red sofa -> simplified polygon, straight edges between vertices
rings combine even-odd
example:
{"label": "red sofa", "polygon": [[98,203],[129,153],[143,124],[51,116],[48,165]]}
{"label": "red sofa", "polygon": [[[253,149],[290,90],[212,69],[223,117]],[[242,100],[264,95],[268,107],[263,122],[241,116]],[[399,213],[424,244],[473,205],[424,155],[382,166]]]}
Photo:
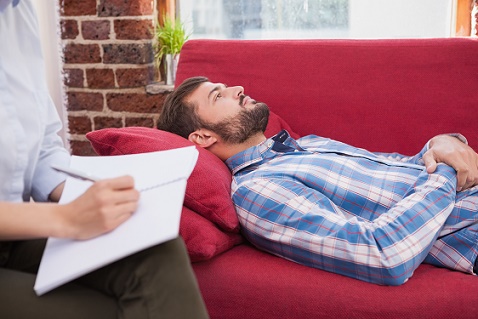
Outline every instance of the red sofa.
{"label": "red sofa", "polygon": [[[244,86],[246,94],[268,104],[273,113],[267,131],[269,136],[286,127],[295,137],[315,133],[374,151],[414,154],[434,135],[447,132],[459,132],[465,135],[474,149],[478,150],[478,40],[455,38],[448,39],[370,40],[294,40],[244,41],[190,40],[183,47],[177,73],[176,84],[191,76],[201,75],[209,77],[211,81]],[[318,318],[478,318],[478,280],[475,276],[422,264],[407,283],[396,287],[375,285],[320,270],[309,268],[258,250],[242,238],[228,197],[230,176],[223,163],[201,149],[198,164],[188,183],[180,231],[187,244],[199,284],[212,319]],[[106,155],[149,151],[190,145],[188,141],[159,130],[140,128],[105,129],[90,133],[88,137],[99,154]]]}
{"label": "red sofa", "polygon": [[[461,132],[468,138],[471,146],[478,150],[478,39],[421,39],[417,40],[216,41],[208,40],[189,41],[182,49],[176,84],[191,76],[205,75],[215,82],[244,86],[245,92],[253,98],[267,103],[272,110],[289,124],[293,132],[301,136],[313,133],[374,151],[414,154],[434,135],[446,132]],[[305,267],[260,251],[245,242],[209,260],[193,264],[207,306],[212,318],[399,318],[478,318],[478,277],[422,264],[408,282],[398,287],[380,286]]]}

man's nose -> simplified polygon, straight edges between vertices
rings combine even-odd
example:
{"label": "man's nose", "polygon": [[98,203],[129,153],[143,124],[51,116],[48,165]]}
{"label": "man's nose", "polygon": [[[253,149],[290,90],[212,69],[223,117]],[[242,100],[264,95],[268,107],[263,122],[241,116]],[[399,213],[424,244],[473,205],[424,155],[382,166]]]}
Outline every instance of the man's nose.
{"label": "man's nose", "polygon": [[244,88],[241,86],[233,86],[235,87],[230,87],[232,94],[232,95],[234,98],[238,98],[242,95],[244,94]]}

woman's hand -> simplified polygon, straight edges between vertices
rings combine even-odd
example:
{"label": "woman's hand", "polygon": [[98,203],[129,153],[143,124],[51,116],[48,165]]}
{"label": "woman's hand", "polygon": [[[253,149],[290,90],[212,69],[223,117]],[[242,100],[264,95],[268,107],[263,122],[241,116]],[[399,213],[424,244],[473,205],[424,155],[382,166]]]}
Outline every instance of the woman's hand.
{"label": "woman's hand", "polygon": [[63,220],[63,227],[64,233],[61,237],[77,239],[88,239],[113,230],[125,221],[134,213],[137,208],[139,197],[139,192],[134,187],[134,180],[129,175],[112,179],[107,179],[96,182],[82,195],[69,204],[63,205],[59,218]]}

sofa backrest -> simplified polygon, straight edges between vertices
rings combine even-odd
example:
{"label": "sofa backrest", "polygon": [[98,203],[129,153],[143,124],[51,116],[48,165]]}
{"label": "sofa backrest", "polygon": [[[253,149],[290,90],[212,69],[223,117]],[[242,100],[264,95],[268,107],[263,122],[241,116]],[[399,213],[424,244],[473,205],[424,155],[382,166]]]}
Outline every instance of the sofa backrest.
{"label": "sofa backrest", "polygon": [[396,151],[406,154],[416,154],[430,137],[440,133],[460,132],[468,138],[471,146],[478,150],[478,40],[467,38],[443,39],[351,40],[190,40],[183,46],[178,67],[176,85],[188,77],[200,75],[208,77],[211,81],[244,86],[246,94],[257,100],[267,103],[272,110],[288,122],[294,131],[301,135],[314,134],[335,139],[374,151],[392,152]]}

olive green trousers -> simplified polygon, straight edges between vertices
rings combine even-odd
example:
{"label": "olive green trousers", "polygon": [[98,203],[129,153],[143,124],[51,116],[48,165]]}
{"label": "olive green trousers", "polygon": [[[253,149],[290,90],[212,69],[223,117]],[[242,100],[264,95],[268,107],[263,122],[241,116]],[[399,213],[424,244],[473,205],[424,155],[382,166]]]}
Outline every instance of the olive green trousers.
{"label": "olive green trousers", "polygon": [[33,290],[35,277],[46,241],[42,240],[7,242],[0,242],[0,318],[9,319],[33,318],[38,319],[66,319],[100,319],[116,318],[127,319],[172,318],[176,319],[187,318],[209,318],[198,287],[183,240],[178,238],[137,253],[102,268],[38,297]]}

